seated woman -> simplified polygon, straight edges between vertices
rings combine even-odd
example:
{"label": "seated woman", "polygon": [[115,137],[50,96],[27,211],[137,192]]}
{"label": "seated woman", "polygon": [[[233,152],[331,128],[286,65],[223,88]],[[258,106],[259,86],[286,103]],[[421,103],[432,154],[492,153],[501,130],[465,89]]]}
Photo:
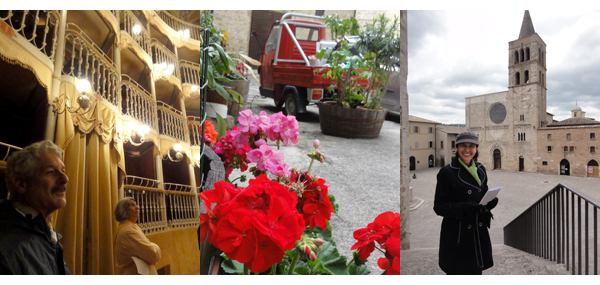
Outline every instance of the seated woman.
{"label": "seated woman", "polygon": [[132,257],[136,257],[144,261],[148,264],[148,273],[151,275],[157,275],[157,271],[155,266],[161,258],[161,251],[158,245],[149,241],[139,226],[135,224],[139,217],[139,208],[132,197],[127,197],[118,202],[114,212],[116,219],[119,223],[114,241],[115,262],[115,274],[122,275],[133,275],[138,274],[138,269]]}

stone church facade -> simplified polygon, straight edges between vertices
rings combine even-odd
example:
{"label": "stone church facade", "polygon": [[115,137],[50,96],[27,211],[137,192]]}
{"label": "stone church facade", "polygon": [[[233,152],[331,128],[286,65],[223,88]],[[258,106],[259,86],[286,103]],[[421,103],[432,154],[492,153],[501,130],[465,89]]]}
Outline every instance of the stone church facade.
{"label": "stone church facade", "polygon": [[465,98],[466,102],[466,127],[477,134],[480,140],[478,160],[488,169],[498,169],[512,171],[537,172],[549,174],[570,175],[583,177],[588,176],[598,177],[598,160],[596,150],[600,145],[596,145],[595,134],[600,135],[600,123],[591,118],[587,118],[581,108],[576,106],[572,111],[572,118],[558,122],[553,119],[553,115],[546,112],[546,45],[540,36],[535,32],[529,11],[525,12],[518,40],[509,42],[508,66],[508,90]]}
{"label": "stone church facade", "polygon": [[542,39],[535,31],[528,11],[525,12],[519,39],[509,42],[508,63],[508,90],[504,91],[465,98],[466,102],[466,127],[480,137],[479,156],[478,160],[488,169],[500,169],[518,171],[537,172],[539,162],[537,138],[537,130],[552,121],[552,115],[546,112],[546,62],[545,57],[546,45]]}

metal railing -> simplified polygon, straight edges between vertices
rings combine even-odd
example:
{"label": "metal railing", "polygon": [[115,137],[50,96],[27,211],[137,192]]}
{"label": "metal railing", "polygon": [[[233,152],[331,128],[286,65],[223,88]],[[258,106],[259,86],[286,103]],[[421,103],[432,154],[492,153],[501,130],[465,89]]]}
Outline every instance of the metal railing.
{"label": "metal railing", "polygon": [[198,86],[200,86],[200,65],[197,63],[190,62],[185,60],[180,60],[179,64],[181,71],[181,76],[182,84],[186,83]]}
{"label": "metal railing", "polygon": [[16,33],[21,35],[37,49],[45,55],[52,61],[54,61],[58,35],[58,29],[60,17],[58,11],[52,10],[6,10],[4,11],[0,11],[0,21],[4,22]]}
{"label": "metal railing", "polygon": [[6,152],[3,151],[1,152],[5,154],[3,155],[2,156],[0,152],[0,161],[7,161],[7,159],[12,151],[19,150],[23,150],[21,149],[23,148],[12,145],[1,142],[0,143],[0,150],[2,150],[6,148]]}
{"label": "metal railing", "polygon": [[[200,135],[200,183],[197,193],[201,193],[200,192],[201,187],[204,180],[204,176],[202,167],[204,159],[204,155],[205,141],[204,135],[206,126],[205,127],[206,115],[206,104],[208,88],[208,70],[209,50],[209,40],[201,41],[201,51],[200,64],[201,68],[200,77],[200,124],[201,128]],[[202,30],[203,38],[210,39],[210,29],[207,28]]]}
{"label": "metal railing", "polygon": [[[566,264],[566,269],[571,270],[572,274],[598,274],[598,210],[600,206],[599,202],[572,187],[560,183],[506,226],[504,228],[504,244],[550,260],[555,261],[559,264]],[[590,222],[594,230],[590,230]]]}
{"label": "metal railing", "polygon": [[184,117],[182,112],[163,102],[159,101],[157,103],[158,112],[159,134],[168,136],[179,140],[185,142],[189,143],[189,135],[187,123]]}
{"label": "metal railing", "polygon": [[123,94],[122,111],[124,115],[128,115],[146,124],[156,130],[158,129],[157,116],[157,105],[152,96],[152,95],[130,77],[127,75],[122,75],[122,90]]}
{"label": "metal railing", "polygon": [[187,194],[173,194],[169,193],[166,197],[167,207],[167,214],[169,226],[173,228],[177,228],[188,227],[192,226],[197,227],[199,226],[199,219],[198,212],[196,209],[196,204],[194,200],[196,196],[192,193]]}
{"label": "metal railing", "polygon": [[155,10],[156,13],[162,21],[170,27],[176,32],[181,31],[188,29],[190,33],[190,39],[200,40],[201,29],[200,26],[185,22],[185,21],[181,20],[167,12],[162,10]]}
{"label": "metal railing", "polygon": [[93,42],[78,26],[72,23],[68,23],[66,27],[65,40],[65,55],[61,55],[65,58],[63,74],[79,78],[84,78],[89,80],[93,90],[104,99],[116,106],[120,106],[121,97],[120,90],[121,84],[119,75],[112,60],[97,46]]}

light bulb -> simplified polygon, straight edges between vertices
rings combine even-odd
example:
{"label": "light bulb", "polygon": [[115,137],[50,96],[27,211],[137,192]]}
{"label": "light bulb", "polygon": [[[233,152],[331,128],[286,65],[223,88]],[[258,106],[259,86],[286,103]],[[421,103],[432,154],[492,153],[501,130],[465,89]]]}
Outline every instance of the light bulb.
{"label": "light bulb", "polygon": [[190,34],[189,29],[187,29],[183,32],[185,39],[186,37],[186,39],[190,37]]}
{"label": "light bulb", "polygon": [[81,93],[86,93],[90,91],[91,87],[90,83],[88,80],[84,79],[80,79],[77,84],[77,90]]}
{"label": "light bulb", "polygon": [[149,133],[150,130],[148,126],[146,125],[141,125],[138,129],[138,133],[140,136],[144,136],[148,133]]}
{"label": "light bulb", "polygon": [[200,161],[200,154],[198,153],[199,154],[195,154],[195,160]]}
{"label": "light bulb", "polygon": [[193,92],[196,92],[198,90],[198,86],[197,85],[193,85],[191,88],[192,93]]}
{"label": "light bulb", "polygon": [[180,152],[182,149],[182,148],[181,144],[178,143],[174,145],[173,148],[176,152]]}
{"label": "light bulb", "polygon": [[128,125],[130,131],[134,131],[137,130],[138,126],[137,122],[133,121],[131,121]]}
{"label": "light bulb", "polygon": [[140,34],[141,30],[141,26],[138,24],[136,24],[133,28],[132,30],[135,35]]}

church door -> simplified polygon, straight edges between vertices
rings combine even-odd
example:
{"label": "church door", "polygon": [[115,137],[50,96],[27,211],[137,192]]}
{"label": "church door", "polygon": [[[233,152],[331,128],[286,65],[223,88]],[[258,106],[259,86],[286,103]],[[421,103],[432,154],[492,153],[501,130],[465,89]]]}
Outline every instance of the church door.
{"label": "church door", "polygon": [[409,170],[412,171],[416,169],[416,160],[414,156],[411,156],[409,159],[409,161],[410,165]]}
{"label": "church door", "polygon": [[567,159],[562,159],[560,163],[560,175],[570,175],[570,164]]}
{"label": "church door", "polygon": [[495,149],[493,153],[494,161],[494,170],[499,169],[497,170],[501,169],[501,153],[499,149]]}
{"label": "church door", "polygon": [[432,155],[430,155],[428,161],[429,159],[429,168],[435,167],[434,166],[434,156]]}
{"label": "church door", "polygon": [[594,160],[590,160],[587,165],[587,177],[599,177],[599,170],[598,163]]}
{"label": "church door", "polygon": [[524,159],[523,157],[519,157],[519,171],[524,171]]}

